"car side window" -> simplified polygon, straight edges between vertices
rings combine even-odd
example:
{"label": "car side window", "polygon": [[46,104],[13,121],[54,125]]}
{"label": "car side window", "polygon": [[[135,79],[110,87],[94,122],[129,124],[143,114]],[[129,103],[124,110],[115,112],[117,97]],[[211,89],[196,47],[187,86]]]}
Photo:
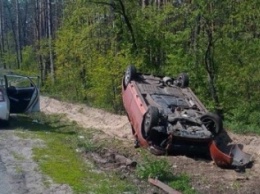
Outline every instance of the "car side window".
{"label": "car side window", "polygon": [[19,88],[24,88],[33,87],[31,81],[26,77],[21,77],[19,76],[15,77],[12,76],[8,77],[8,88],[12,87]]}

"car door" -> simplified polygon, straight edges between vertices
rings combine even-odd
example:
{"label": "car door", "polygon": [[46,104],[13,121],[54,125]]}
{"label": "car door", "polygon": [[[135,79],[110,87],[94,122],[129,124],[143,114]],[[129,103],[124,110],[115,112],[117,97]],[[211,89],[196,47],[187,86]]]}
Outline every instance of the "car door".
{"label": "car door", "polygon": [[[40,111],[40,103],[39,99],[40,95],[38,86],[39,84],[39,77],[30,77],[18,75],[11,74],[9,75],[4,75],[7,93],[10,103],[10,113],[28,113]],[[37,86],[33,81],[35,78],[37,79]]]}

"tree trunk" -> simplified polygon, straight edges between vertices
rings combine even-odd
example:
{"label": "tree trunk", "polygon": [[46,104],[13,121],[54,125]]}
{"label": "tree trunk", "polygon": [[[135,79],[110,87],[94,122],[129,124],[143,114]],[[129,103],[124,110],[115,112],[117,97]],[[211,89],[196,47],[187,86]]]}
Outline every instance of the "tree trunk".
{"label": "tree trunk", "polygon": [[51,11],[51,1],[49,0],[47,0],[47,13],[48,23],[47,21],[48,25],[48,38],[49,52],[50,68],[50,74],[52,82],[53,84],[54,82],[54,66],[53,57],[52,40],[52,28]]}
{"label": "tree trunk", "polygon": [[121,6],[122,16],[123,16],[129,31],[131,36],[132,42],[132,48],[134,52],[138,52],[137,49],[137,45],[134,32],[132,26],[132,25],[127,15],[126,10],[124,4],[122,0],[119,0],[120,8]]}
{"label": "tree trunk", "polygon": [[[1,47],[0,48],[1,49],[0,52],[0,57],[3,58],[4,52],[5,54],[5,49],[4,34],[4,20],[5,22],[4,15],[4,0],[1,0],[0,5],[0,43]],[[2,60],[1,59],[2,63],[3,66],[5,70],[6,69],[6,65],[4,61]]]}
{"label": "tree trunk", "polygon": [[208,44],[207,49],[205,55],[205,67],[208,75],[208,79],[211,95],[213,99],[215,104],[215,108],[219,108],[219,99],[218,97],[216,88],[215,83],[215,78],[216,74],[214,60],[213,52],[214,48],[213,40],[212,29],[208,29],[207,32],[208,40]]}
{"label": "tree trunk", "polygon": [[45,0],[36,0],[38,1],[39,11],[38,10],[39,18],[39,34],[38,41],[40,53],[39,55],[39,59],[41,66],[41,70],[42,82],[43,84],[46,79],[47,75],[47,70],[45,57],[42,51],[42,41],[41,43],[42,38],[46,37],[47,35],[46,36],[45,20],[46,16],[45,18]]}
{"label": "tree trunk", "polygon": [[36,41],[36,50],[38,54],[37,57],[38,62],[39,66],[39,69],[41,77],[41,83],[44,83],[45,78],[43,68],[42,56],[40,52],[39,51],[41,50],[41,46],[40,42],[41,38],[41,19],[40,8],[40,4],[39,0],[36,0],[35,3],[34,11],[35,17],[35,35],[37,40]]}
{"label": "tree trunk", "polygon": [[16,12],[16,31],[15,29],[16,40],[17,56],[17,66],[19,70],[21,65],[22,59],[21,49],[20,38],[20,24],[19,9],[19,4],[18,0],[15,0]]}

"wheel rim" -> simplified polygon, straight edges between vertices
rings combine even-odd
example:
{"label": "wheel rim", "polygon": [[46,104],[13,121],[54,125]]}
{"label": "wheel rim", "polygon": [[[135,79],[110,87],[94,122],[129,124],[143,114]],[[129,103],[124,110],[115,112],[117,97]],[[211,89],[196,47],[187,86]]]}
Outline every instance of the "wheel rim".
{"label": "wheel rim", "polygon": [[125,80],[124,78],[125,82],[125,86],[126,85],[130,82],[131,77],[131,73],[129,69],[127,69],[125,76]]}
{"label": "wheel rim", "polygon": [[183,76],[179,76],[178,79],[178,85],[181,86],[183,81]]}
{"label": "wheel rim", "polygon": [[145,117],[145,130],[146,136],[148,132],[151,125],[151,113],[149,112],[148,111]]}

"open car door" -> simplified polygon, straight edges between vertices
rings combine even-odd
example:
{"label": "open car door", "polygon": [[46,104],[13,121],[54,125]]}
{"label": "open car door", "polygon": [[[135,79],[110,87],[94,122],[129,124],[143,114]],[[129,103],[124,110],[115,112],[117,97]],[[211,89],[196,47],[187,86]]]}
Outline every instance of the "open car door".
{"label": "open car door", "polygon": [[[12,75],[5,75],[5,81],[7,93],[10,103],[10,113],[28,113],[40,111],[39,90],[37,86],[38,85],[39,85],[39,77],[29,77],[10,74]],[[33,79],[37,78],[37,85],[33,82]]]}

